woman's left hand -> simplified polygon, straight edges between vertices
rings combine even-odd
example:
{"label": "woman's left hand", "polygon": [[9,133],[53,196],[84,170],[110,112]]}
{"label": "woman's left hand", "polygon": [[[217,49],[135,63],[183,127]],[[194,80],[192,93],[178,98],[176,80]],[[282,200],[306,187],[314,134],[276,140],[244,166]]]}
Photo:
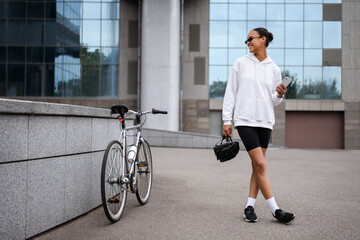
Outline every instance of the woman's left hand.
{"label": "woman's left hand", "polygon": [[282,84],[280,84],[276,86],[276,90],[278,98],[282,98],[284,94],[285,95],[287,91],[287,89],[284,84],[280,83]]}

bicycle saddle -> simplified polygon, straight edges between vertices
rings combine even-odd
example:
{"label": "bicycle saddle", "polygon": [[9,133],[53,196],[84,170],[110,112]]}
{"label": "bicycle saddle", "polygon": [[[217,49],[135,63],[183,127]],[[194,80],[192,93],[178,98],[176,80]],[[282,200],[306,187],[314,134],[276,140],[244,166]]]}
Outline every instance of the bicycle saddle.
{"label": "bicycle saddle", "polygon": [[128,112],[128,108],[126,106],[122,105],[115,105],[111,107],[111,114],[115,114],[117,113],[123,115]]}

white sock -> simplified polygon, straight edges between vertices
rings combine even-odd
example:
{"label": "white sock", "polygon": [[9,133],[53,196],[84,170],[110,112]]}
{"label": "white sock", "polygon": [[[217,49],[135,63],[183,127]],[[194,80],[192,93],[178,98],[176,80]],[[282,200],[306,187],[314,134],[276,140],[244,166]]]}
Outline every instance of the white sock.
{"label": "white sock", "polygon": [[274,215],[275,215],[275,211],[280,208],[277,206],[279,205],[277,205],[275,200],[273,196],[272,198],[267,199],[266,201],[271,210],[271,211],[273,214]]}
{"label": "white sock", "polygon": [[246,206],[246,207],[250,206],[254,207],[256,200],[256,199],[249,197],[248,196],[248,200]]}

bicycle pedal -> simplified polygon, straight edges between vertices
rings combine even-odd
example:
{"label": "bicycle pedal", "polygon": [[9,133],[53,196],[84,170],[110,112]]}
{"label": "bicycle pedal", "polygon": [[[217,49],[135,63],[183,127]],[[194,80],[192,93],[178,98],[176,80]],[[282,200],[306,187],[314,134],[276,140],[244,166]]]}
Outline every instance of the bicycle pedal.
{"label": "bicycle pedal", "polygon": [[113,198],[109,198],[108,201],[110,203],[119,203],[120,202],[119,199]]}
{"label": "bicycle pedal", "polygon": [[148,162],[141,162],[139,163],[138,164],[139,167],[144,167],[148,166]]}

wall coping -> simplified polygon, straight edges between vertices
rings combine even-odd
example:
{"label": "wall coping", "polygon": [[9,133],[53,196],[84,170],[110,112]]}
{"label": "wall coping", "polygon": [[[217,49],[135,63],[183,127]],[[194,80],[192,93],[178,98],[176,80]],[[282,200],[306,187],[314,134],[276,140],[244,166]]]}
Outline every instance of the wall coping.
{"label": "wall coping", "polygon": [[0,98],[0,114],[13,114],[36,115],[75,116],[94,117],[111,118],[111,111],[108,109],[97,108],[91,107],[72,105],[66,104],[53,103],[29,101],[21,100],[8,99]]}

